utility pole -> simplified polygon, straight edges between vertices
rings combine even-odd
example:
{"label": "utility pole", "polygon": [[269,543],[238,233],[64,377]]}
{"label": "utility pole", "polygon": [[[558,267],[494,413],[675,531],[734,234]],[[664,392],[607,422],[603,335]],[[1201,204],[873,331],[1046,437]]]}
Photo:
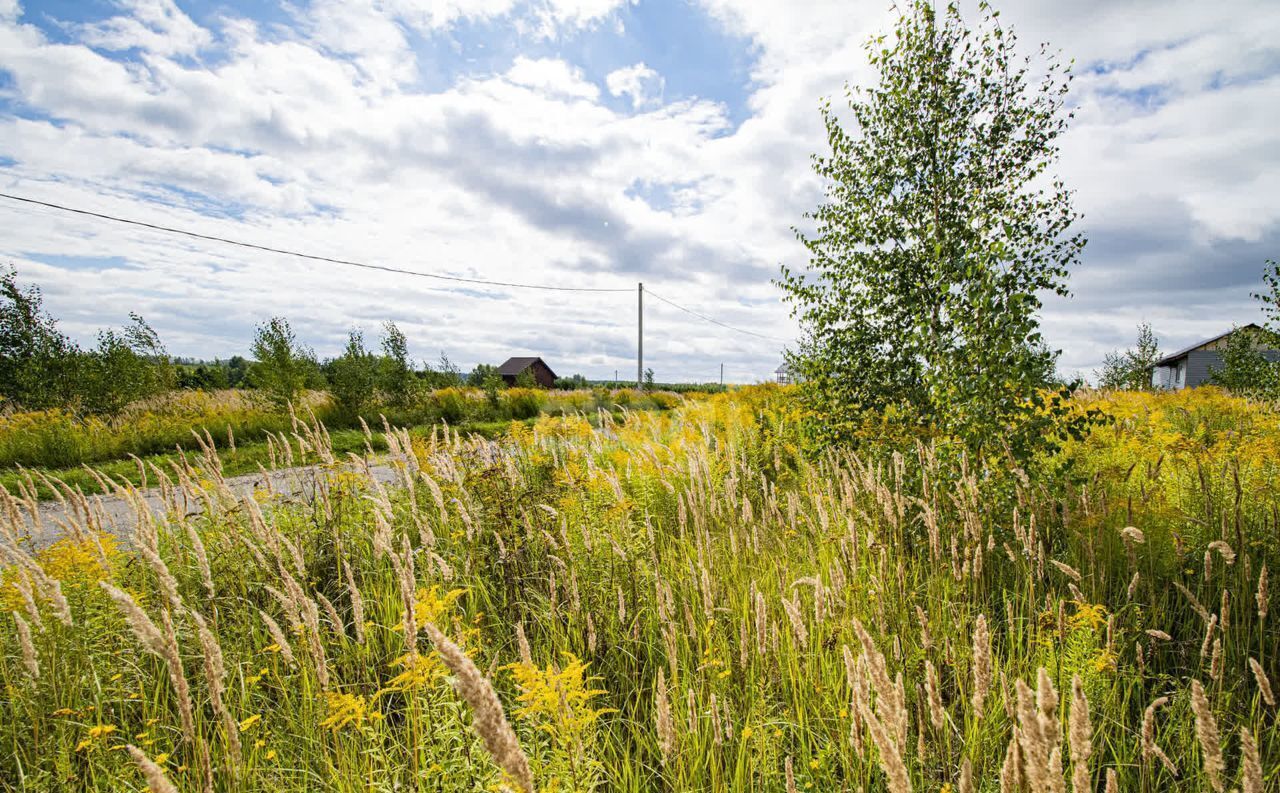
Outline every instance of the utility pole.
{"label": "utility pole", "polygon": [[638,312],[637,316],[638,322],[637,366],[637,377],[636,379],[637,389],[643,388],[643,299],[644,291],[642,282],[638,282]]}
{"label": "utility pole", "polygon": [[722,362],[720,365],[720,384],[723,388],[724,382],[724,365]]}

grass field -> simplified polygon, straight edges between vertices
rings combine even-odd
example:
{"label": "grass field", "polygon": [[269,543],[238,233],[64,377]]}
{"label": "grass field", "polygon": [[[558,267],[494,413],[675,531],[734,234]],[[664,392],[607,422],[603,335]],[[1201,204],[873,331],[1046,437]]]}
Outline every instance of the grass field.
{"label": "grass field", "polygon": [[[129,553],[94,532],[91,512],[56,547],[30,553],[14,529],[29,504],[6,498],[0,677],[0,787],[17,790],[185,790],[662,791],[1277,790],[1280,760],[1273,689],[1280,647],[1266,581],[1279,556],[1280,414],[1211,389],[1170,395],[1100,394],[1081,398],[1113,419],[1025,472],[965,459],[943,444],[806,455],[797,430],[799,412],[786,389],[759,387],[591,422],[574,415],[513,424],[500,440],[395,433],[384,441],[403,481],[391,489],[335,466],[311,503],[263,492],[236,502],[213,470],[175,469],[168,492],[205,508],[146,516]],[[322,431],[301,432],[323,460],[332,454]]]}
{"label": "grass field", "polygon": [[[103,492],[101,484],[87,466],[116,480],[140,485],[152,465],[167,469],[186,452],[198,451],[202,442],[216,449],[225,477],[257,472],[260,466],[271,466],[271,448],[292,442],[293,418],[248,391],[225,390],[216,392],[180,391],[129,406],[118,416],[107,419],[60,410],[0,412],[0,485],[13,492],[35,472],[34,489],[42,499],[54,494],[40,476],[54,478],[89,495]],[[376,427],[390,421],[424,435],[445,422],[462,433],[493,437],[505,431],[512,420],[528,423],[540,415],[561,415],[605,409],[618,416],[625,409],[671,409],[683,399],[675,394],[663,391],[643,393],[629,389],[551,392],[533,389],[508,388],[489,399],[479,389],[446,388],[420,394],[411,405],[374,407],[365,412],[365,420]],[[334,453],[340,456],[367,450],[360,417],[343,415],[324,392],[309,392],[295,411],[329,428]],[[374,452],[386,450],[380,433],[370,440]]]}

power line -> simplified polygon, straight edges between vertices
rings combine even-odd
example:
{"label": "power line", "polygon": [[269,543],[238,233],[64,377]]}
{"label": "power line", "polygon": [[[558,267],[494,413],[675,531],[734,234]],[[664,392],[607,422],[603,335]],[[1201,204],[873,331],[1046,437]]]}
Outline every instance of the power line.
{"label": "power line", "polygon": [[481,285],[552,291],[610,293],[631,292],[631,288],[607,288],[573,287],[508,282],[423,272],[357,261],[312,254],[253,243],[121,217],[0,192],[0,198],[55,210],[197,239],[223,243],[239,247],[334,264],[440,280]]}
{"label": "power line", "polygon": [[[439,280],[488,286],[570,292],[616,293],[631,292],[630,288],[573,287],[508,282],[424,272],[279,248],[127,218],[1,192],[0,197],[15,202],[176,235],[276,254],[365,269]],[[790,340],[759,333],[734,326],[683,306],[647,288],[647,293],[683,312],[707,322],[732,331],[775,342],[787,344]]]}
{"label": "power line", "polygon": [[733,326],[678,304],[646,288],[646,293],[684,312],[703,320],[724,328],[740,333],[771,341],[787,343],[791,340],[789,340],[758,333]]}

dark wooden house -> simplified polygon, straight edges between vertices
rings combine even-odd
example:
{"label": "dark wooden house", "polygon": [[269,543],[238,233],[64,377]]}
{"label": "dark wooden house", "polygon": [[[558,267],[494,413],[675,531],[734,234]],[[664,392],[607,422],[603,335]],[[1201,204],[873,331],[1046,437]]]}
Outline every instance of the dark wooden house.
{"label": "dark wooden house", "polygon": [[511,357],[499,367],[499,374],[507,385],[514,385],[517,377],[522,373],[528,371],[539,386],[546,388],[554,388],[557,376],[540,357]]}

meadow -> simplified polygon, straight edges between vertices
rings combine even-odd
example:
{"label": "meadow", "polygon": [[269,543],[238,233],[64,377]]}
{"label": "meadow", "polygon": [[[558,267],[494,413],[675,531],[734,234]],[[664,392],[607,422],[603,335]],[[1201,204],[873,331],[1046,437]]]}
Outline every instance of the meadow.
{"label": "meadow", "polygon": [[865,443],[856,450],[815,452],[804,445],[799,408],[786,388],[756,387],[682,401],[665,411],[580,412],[515,423],[497,440],[437,429],[427,436],[392,430],[381,437],[401,481],[385,488],[336,453],[319,421],[292,426],[293,454],[321,466],[315,498],[302,500],[263,490],[239,500],[227,490],[212,451],[151,472],[169,507],[152,511],[128,483],[106,484],[136,505],[139,526],[126,546],[103,534],[89,498],[62,542],[30,549],[21,537],[35,482],[1,496],[4,625],[0,630],[0,788],[12,790],[349,791],[1031,791],[1280,790],[1275,690],[1280,649],[1268,581],[1280,557],[1280,412],[1209,388],[1173,394],[1097,393],[1080,396],[1074,410],[1098,409],[1110,419],[1027,466],[970,458],[944,443]]}
{"label": "meadow", "polygon": [[[180,454],[177,448],[197,448],[193,432],[202,433],[204,442],[218,450],[226,475],[256,472],[259,464],[270,465],[271,450],[268,439],[290,431],[294,418],[253,390],[224,389],[215,391],[177,390],[133,403],[114,416],[85,415],[69,409],[56,408],[34,411],[0,410],[0,485],[13,489],[22,477],[21,468],[33,468],[90,493],[101,492],[97,480],[84,469],[87,464],[140,484],[135,458],[167,468]],[[363,423],[379,426],[388,422],[425,431],[441,423],[488,436],[502,432],[511,420],[529,421],[540,415],[562,415],[605,408],[669,409],[680,401],[675,392],[601,388],[557,391],[529,388],[505,388],[489,393],[477,388],[453,387],[418,391],[405,404],[379,403],[356,415],[341,409],[326,391],[306,391],[293,407],[294,413],[320,422],[333,431],[331,438],[339,453],[364,451]],[[45,498],[53,493],[42,481],[37,488]],[[373,444],[377,452],[386,449],[379,437]]]}

